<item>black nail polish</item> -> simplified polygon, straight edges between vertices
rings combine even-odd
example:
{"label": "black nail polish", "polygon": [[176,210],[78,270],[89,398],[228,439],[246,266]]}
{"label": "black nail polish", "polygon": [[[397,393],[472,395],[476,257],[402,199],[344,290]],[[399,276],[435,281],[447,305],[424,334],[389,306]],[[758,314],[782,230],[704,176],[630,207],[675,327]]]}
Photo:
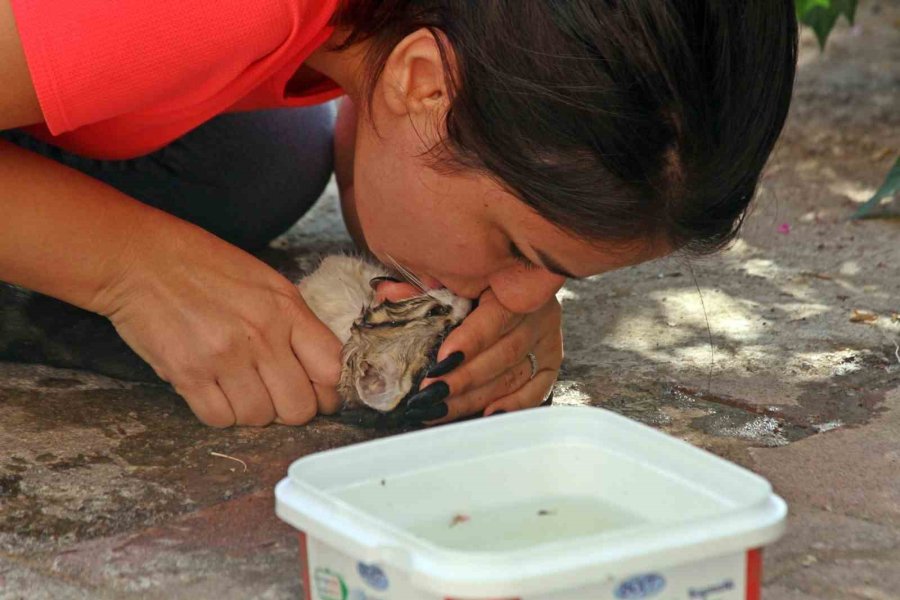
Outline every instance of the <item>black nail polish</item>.
{"label": "black nail polish", "polygon": [[448,404],[441,402],[435,405],[419,408],[409,410],[404,414],[404,418],[408,421],[418,423],[439,419],[447,415],[449,411]]}
{"label": "black nail polish", "polygon": [[507,411],[500,409],[501,410],[494,411],[490,416],[505,414]]}
{"label": "black nail polish", "polygon": [[407,403],[407,407],[411,409],[418,409],[430,406],[445,399],[449,396],[450,390],[448,384],[443,381],[438,381],[431,384],[408,399]]}
{"label": "black nail polish", "polygon": [[551,391],[549,395],[547,397],[541,404],[541,406],[549,406],[553,405],[553,392]]}
{"label": "black nail polish", "polygon": [[450,372],[462,363],[465,357],[463,352],[457,351],[451,354],[431,368],[427,373],[428,378],[442,376]]}

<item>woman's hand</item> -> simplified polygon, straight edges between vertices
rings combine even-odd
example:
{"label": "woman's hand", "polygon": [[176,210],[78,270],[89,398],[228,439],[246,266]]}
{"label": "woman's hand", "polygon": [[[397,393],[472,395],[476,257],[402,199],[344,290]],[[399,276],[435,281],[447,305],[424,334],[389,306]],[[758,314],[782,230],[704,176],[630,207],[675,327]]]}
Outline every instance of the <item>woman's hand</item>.
{"label": "woman's hand", "polygon": [[[425,379],[417,396],[410,399],[409,419],[434,423],[446,422],[478,413],[488,416],[498,411],[511,411],[540,405],[548,396],[557,377],[563,356],[561,325],[561,308],[555,297],[535,312],[523,315],[510,312],[497,299],[490,289],[481,295],[478,307],[444,341],[438,355],[438,364],[432,372],[441,371],[441,361],[460,365],[445,375]],[[528,353],[535,355],[537,370],[532,378],[532,363]],[[459,356],[456,352],[463,353],[462,363],[458,364]]]}
{"label": "woman's hand", "polygon": [[311,313],[294,285],[255,257],[191,225],[185,224],[176,234],[170,230],[164,239],[145,228],[146,236],[130,247],[131,266],[120,280],[103,292],[100,312],[110,319],[123,339],[165,380],[171,383],[201,421],[212,426],[265,425],[274,421],[290,424],[305,424],[318,413],[333,413],[341,406],[335,389],[340,373],[340,341]]}

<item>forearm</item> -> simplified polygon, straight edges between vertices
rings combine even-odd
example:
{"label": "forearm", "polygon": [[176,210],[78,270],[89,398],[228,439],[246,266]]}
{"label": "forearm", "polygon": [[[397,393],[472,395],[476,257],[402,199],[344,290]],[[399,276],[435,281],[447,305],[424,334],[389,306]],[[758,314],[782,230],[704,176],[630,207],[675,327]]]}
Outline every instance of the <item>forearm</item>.
{"label": "forearm", "polygon": [[107,307],[107,293],[132,269],[135,262],[149,259],[160,240],[177,240],[188,224],[139,202],[90,177],[9,143],[0,140],[0,254],[0,280],[21,285],[95,312],[104,312]]}

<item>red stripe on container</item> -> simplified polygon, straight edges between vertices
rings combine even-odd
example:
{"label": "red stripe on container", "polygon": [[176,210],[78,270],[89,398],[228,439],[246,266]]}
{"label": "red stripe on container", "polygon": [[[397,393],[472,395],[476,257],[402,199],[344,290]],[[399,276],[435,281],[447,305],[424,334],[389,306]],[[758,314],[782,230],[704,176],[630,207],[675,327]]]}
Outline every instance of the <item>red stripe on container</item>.
{"label": "red stripe on container", "polygon": [[301,578],[303,586],[305,600],[312,600],[312,592],[310,582],[309,559],[308,555],[307,538],[305,533],[301,531],[299,534],[299,548],[300,556]]}
{"label": "red stripe on container", "polygon": [[746,600],[761,600],[761,586],[762,564],[762,549],[755,549],[747,552],[747,589]]}

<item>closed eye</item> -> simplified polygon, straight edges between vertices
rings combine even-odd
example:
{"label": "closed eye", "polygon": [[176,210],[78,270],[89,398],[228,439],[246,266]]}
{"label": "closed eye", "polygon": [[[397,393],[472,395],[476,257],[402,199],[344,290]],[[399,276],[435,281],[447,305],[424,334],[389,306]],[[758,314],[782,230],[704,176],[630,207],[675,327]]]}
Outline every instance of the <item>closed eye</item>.
{"label": "closed eye", "polygon": [[429,317],[434,317],[445,316],[450,313],[451,307],[444,305],[439,305],[430,309],[426,316]]}
{"label": "closed eye", "polygon": [[541,269],[541,267],[537,265],[527,258],[519,249],[514,242],[510,241],[509,251],[513,258],[521,265],[527,269],[532,270],[537,269]]}

